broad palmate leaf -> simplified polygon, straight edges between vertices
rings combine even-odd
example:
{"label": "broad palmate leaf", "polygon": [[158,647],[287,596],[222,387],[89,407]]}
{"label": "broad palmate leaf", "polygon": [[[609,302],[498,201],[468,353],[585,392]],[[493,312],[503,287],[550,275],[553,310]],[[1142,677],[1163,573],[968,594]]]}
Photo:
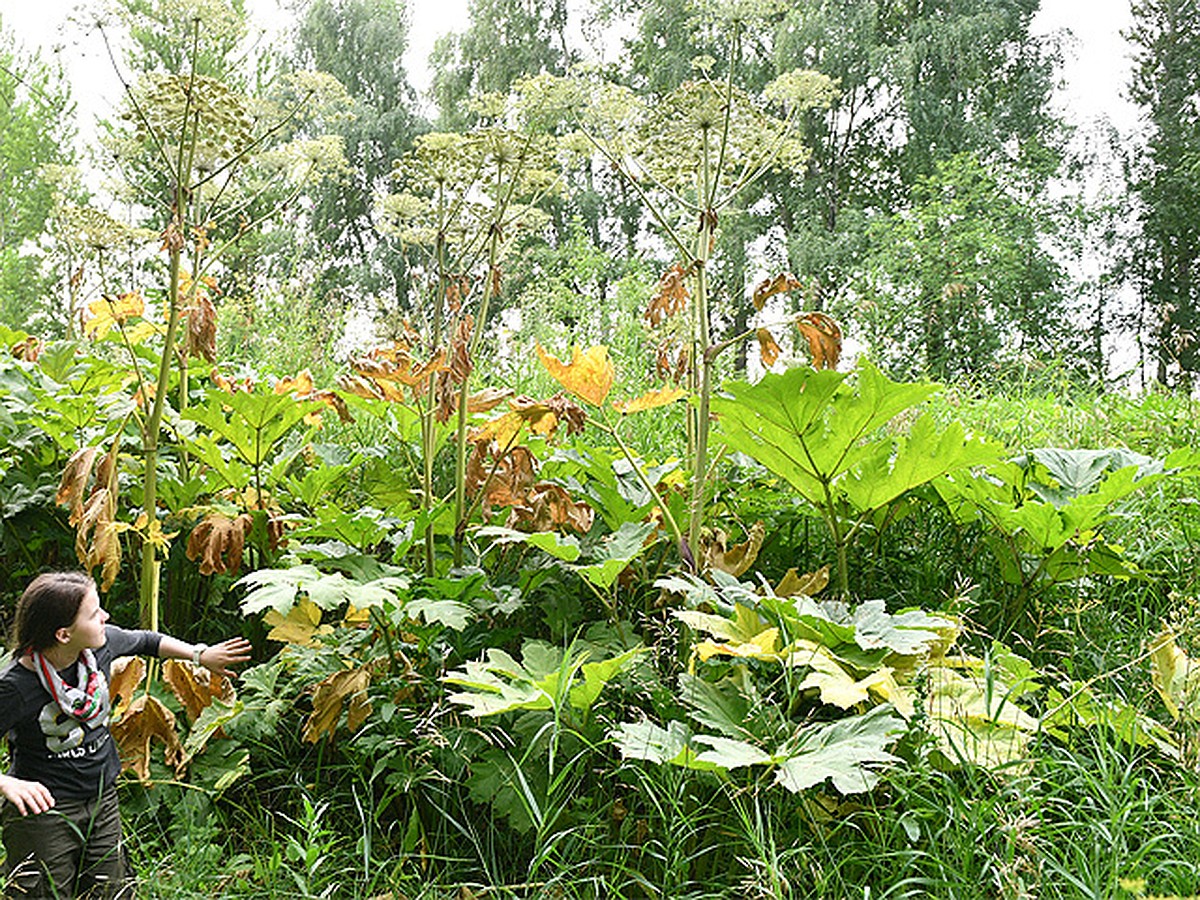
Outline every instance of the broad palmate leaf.
{"label": "broad palmate leaf", "polygon": [[887,706],[878,706],[861,716],[853,716],[827,724],[808,726],[798,734],[795,748],[782,757],[775,781],[794,793],[830,780],[842,795],[870,791],[879,781],[879,769],[900,761],[885,749],[896,741],[906,730],[905,722]]}

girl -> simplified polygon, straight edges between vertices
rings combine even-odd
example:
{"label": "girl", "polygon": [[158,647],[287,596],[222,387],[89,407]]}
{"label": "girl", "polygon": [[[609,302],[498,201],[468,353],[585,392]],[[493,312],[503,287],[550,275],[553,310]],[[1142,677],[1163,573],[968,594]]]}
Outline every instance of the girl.
{"label": "girl", "polygon": [[9,893],[15,897],[112,897],[133,895],[122,846],[115,783],[121,764],[109,730],[110,704],[108,685],[112,661],[118,656],[143,655],[189,660],[223,676],[232,676],[229,666],[249,660],[250,643],[238,637],[213,646],[193,645],[151,631],[129,631],[108,624],[93,579],[79,571],[41,574],[29,584],[16,605],[13,660],[0,672],[0,734],[9,738],[10,773],[0,775],[0,792],[6,800],[0,813]]}

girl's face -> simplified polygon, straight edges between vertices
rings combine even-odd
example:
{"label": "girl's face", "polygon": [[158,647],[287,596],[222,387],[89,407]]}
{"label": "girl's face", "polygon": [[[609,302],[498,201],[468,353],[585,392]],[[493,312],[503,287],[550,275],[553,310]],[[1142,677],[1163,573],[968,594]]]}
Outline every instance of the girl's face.
{"label": "girl's face", "polygon": [[96,589],[90,588],[82,601],[75,619],[68,628],[60,630],[60,634],[65,631],[67,635],[67,645],[72,649],[81,651],[85,648],[94,649],[103,645],[106,641],[104,626],[110,617],[101,607]]}

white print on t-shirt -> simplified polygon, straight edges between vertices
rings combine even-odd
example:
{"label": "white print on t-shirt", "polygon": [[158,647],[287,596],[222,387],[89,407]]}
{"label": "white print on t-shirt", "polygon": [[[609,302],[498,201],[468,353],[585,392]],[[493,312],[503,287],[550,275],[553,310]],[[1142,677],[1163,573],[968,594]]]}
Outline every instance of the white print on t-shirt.
{"label": "white print on t-shirt", "polygon": [[57,756],[66,754],[82,745],[85,734],[82,726],[79,721],[64,713],[58,703],[52,700],[43,707],[38,720],[50,753]]}

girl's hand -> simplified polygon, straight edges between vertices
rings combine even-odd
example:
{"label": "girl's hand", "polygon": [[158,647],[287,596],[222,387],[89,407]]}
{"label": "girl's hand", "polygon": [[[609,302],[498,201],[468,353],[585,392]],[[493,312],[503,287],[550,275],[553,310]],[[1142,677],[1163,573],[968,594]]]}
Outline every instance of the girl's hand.
{"label": "girl's hand", "polygon": [[16,806],[21,815],[39,814],[47,811],[55,806],[55,799],[46,786],[39,782],[23,780],[7,775],[0,775],[0,794]]}
{"label": "girl's hand", "polygon": [[246,662],[251,658],[251,644],[242,637],[228,639],[207,648],[200,654],[200,661],[203,666],[216,674],[231,678],[237,674],[228,667]]}

